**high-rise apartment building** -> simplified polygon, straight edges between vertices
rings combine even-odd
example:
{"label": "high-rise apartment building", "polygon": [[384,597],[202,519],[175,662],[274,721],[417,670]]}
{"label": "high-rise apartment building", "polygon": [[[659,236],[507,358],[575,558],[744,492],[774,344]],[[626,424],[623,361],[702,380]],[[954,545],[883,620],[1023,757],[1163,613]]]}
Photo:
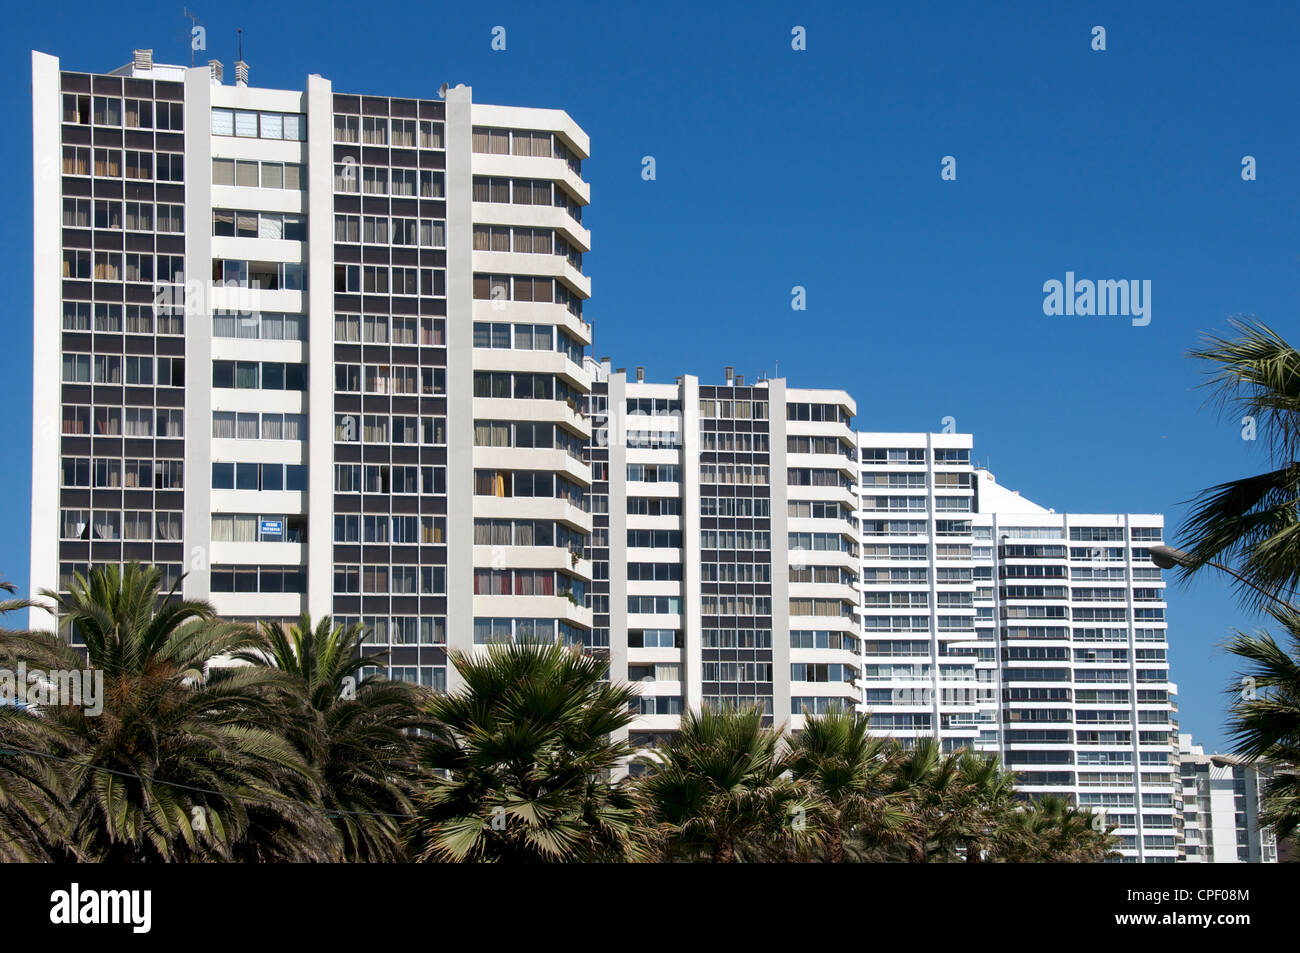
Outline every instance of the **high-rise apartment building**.
{"label": "high-rise apartment building", "polygon": [[1057,794],[1102,812],[1116,828],[1126,860],[1173,861],[1179,851],[1175,804],[1176,686],[1170,681],[1163,580],[1150,558],[1150,547],[1161,542],[1163,519],[1158,515],[1094,515],[1055,513],[999,485],[987,470],[972,466],[970,434],[861,433],[862,636],[864,701],[875,729],[901,738],[936,737],[949,749],[964,746],[999,753],[1026,794]]}
{"label": "high-rise apartment building", "polygon": [[154,63],[150,51],[136,51],[132,63],[104,75],[62,70],[57,58],[33,52],[34,248],[34,416],[31,585],[56,589],[92,564],[145,560],[231,617],[295,617],[302,611],[367,622],[375,645],[392,646],[392,673],[439,688],[447,684],[446,647],[469,648],[482,631],[589,641],[591,612],[583,605],[590,568],[580,555],[591,524],[582,504],[590,473],[581,453],[590,431],[581,406],[591,383],[582,361],[592,331],[581,312],[591,286],[581,267],[591,237],[580,221],[590,193],[580,174],[588,137],[563,111],[476,105],[467,86],[427,99],[342,94],[313,74],[302,91],[252,88],[242,61],[228,84],[219,63],[191,69]]}
{"label": "high-rise apartment building", "polygon": [[830,705],[852,708],[860,701],[857,605],[858,537],[856,524],[854,402],[845,391],[790,389],[782,379],[748,384],[732,375],[724,385],[708,385],[687,374],[671,385],[628,380],[624,370],[590,362],[596,379],[590,399],[595,436],[591,446],[593,531],[589,553],[595,574],[592,590],[595,632],[610,645],[610,678],[635,682],[641,690],[640,716],[630,729],[634,744],[648,744],[679,726],[683,708],[761,706],[771,723],[801,727],[806,712],[824,713]]}
{"label": "high-rise apartment building", "polygon": [[1193,744],[1191,734],[1180,734],[1179,741],[1182,816],[1184,839],[1181,861],[1189,863],[1277,863],[1278,855],[1276,836],[1260,826],[1259,815],[1264,786],[1273,776],[1273,767],[1265,762],[1250,763],[1235,755],[1205,754],[1202,746]]}

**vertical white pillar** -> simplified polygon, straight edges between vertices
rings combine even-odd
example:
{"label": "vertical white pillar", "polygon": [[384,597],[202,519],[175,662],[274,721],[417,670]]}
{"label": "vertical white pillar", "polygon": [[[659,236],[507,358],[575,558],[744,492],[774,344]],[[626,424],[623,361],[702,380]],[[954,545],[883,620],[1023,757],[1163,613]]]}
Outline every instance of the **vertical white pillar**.
{"label": "vertical white pillar", "polygon": [[183,596],[188,599],[206,600],[210,594],[211,538],[212,333],[211,172],[211,75],[207,66],[185,70],[184,91],[185,161],[185,215],[184,296],[174,300],[185,300],[185,436],[183,537],[185,549]]}
{"label": "vertical white pillar", "polygon": [[[448,494],[447,649],[471,652],[473,645],[473,323],[472,202],[472,89],[462,85],[448,90],[445,97],[447,254],[447,435],[448,449],[447,490]],[[448,664],[447,687],[450,692],[462,687],[458,673]]]}
{"label": "vertical white pillar", "polygon": [[769,445],[770,521],[773,694],[773,724],[778,727],[789,722],[791,714],[789,592],[787,437],[786,384],[785,379],[774,379],[768,383],[769,407]]}
{"label": "vertical white pillar", "polygon": [[[61,196],[62,192],[59,59],[33,50],[32,57],[33,211],[33,413],[32,420],[30,592],[58,588],[58,541],[61,429]],[[49,623],[48,617],[33,610],[30,614],[30,625],[45,628]]]}
{"label": "vertical white pillar", "polygon": [[315,622],[333,612],[333,517],[334,477],[333,431],[334,346],[333,269],[333,104],[332,83],[318,75],[310,75],[307,84],[307,193],[305,205],[308,213],[307,282],[308,340],[308,476],[307,609]]}
{"label": "vertical white pillar", "polygon": [[683,661],[683,709],[697,711],[702,707],[702,654],[700,490],[700,403],[698,377],[685,375],[680,388],[682,411],[682,539],[683,579],[682,583]]}

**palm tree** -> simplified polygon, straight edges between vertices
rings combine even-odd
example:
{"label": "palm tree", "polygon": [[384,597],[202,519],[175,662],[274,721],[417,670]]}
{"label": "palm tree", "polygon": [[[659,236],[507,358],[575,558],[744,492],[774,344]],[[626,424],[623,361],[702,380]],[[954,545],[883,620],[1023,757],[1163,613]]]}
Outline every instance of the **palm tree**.
{"label": "palm tree", "polygon": [[390,862],[405,859],[403,828],[413,809],[413,797],[417,788],[417,730],[431,726],[420,710],[428,703],[428,693],[416,685],[377,676],[361,679],[362,668],[383,663],[387,653],[363,655],[360,647],[366,630],[361,624],[335,627],[328,615],[313,628],[309,614],[304,614],[298,624],[285,628],[280,622],[262,622],[258,648],[237,653],[239,660],[275,667],[290,678],[281,698],[286,710],[284,732],[321,778],[320,802],[337,829],[342,857],[352,861]]}
{"label": "palm tree", "polygon": [[822,716],[807,716],[804,729],[796,734],[792,742],[788,762],[793,777],[804,783],[817,803],[823,838],[825,862],[844,862],[846,837],[873,846],[895,841],[904,836],[908,818],[899,797],[884,792],[887,763],[883,756],[886,742],[868,734],[869,715],[836,710]]}
{"label": "palm tree", "polygon": [[1230,707],[1229,733],[1235,742],[1235,751],[1251,761],[1262,760],[1285,768],[1275,772],[1265,786],[1260,822],[1273,828],[1279,840],[1292,836],[1300,829],[1300,736],[1300,613],[1274,606],[1269,612],[1286,630],[1290,644],[1289,651],[1265,633],[1249,634],[1238,631],[1227,647],[1231,653],[1253,664],[1244,673],[1244,682],[1233,683],[1228,690],[1234,700]]}
{"label": "palm tree", "polygon": [[1012,862],[1100,862],[1115,855],[1118,842],[1113,835],[1114,825],[1104,826],[1101,816],[1093,814],[1091,810],[1075,808],[1067,798],[1053,795],[1042,795],[1022,804],[1005,818],[1001,836],[996,839],[990,859]]}
{"label": "palm tree", "polygon": [[[26,683],[19,683],[16,667],[23,657],[13,640],[22,634],[0,629],[0,666],[6,673],[5,697],[0,698],[0,862],[46,862],[76,856],[66,835],[66,813],[62,806],[66,797],[67,775],[62,763],[44,755],[58,745],[58,728],[29,708]],[[0,602],[0,615],[38,605],[30,600],[6,599]],[[0,591],[13,595],[16,587],[0,580]]]}
{"label": "palm tree", "polygon": [[[1300,576],[1300,353],[1266,325],[1234,320],[1235,339],[1212,337],[1191,355],[1211,363],[1209,381],[1213,401],[1234,418],[1247,418],[1262,433],[1270,459],[1271,470],[1204,490],[1183,529],[1190,558],[1184,578],[1214,560],[1236,562],[1241,598],[1248,607],[1265,610],[1279,621],[1299,650],[1300,614],[1294,595]],[[1268,785],[1261,818],[1273,824],[1280,838],[1295,832],[1300,821],[1300,723],[1296,657],[1263,632],[1252,636],[1238,632],[1227,649],[1252,663],[1257,692],[1252,698],[1237,685],[1231,686],[1230,731],[1236,742],[1236,751],[1252,761],[1266,757],[1280,767]]]}
{"label": "palm tree", "polygon": [[642,761],[648,773],[640,781],[647,822],[661,838],[667,857],[707,858],[716,864],[770,857],[772,849],[807,847],[816,835],[817,805],[801,783],[784,776],[789,766],[788,757],[780,752],[780,731],[762,727],[763,710],[753,709],[686,712],[680,732]]}
{"label": "palm tree", "polygon": [[436,725],[420,759],[431,776],[417,799],[417,817],[409,831],[412,852],[418,860],[481,861],[583,861],[628,859],[639,854],[634,827],[638,809],[630,785],[611,780],[613,772],[632,749],[611,737],[631,722],[634,689],[605,682],[606,666],[599,660],[559,645],[498,644],[475,656],[452,652],[451,660],[466,687],[432,699],[427,710]]}
{"label": "palm tree", "polygon": [[74,847],[90,859],[115,861],[257,859],[327,859],[332,856],[333,830],[313,805],[320,787],[309,765],[277,729],[282,717],[273,691],[285,685],[285,676],[266,667],[213,665],[257,643],[251,628],[219,621],[207,603],[179,599],[174,588],[163,598],[159,571],[132,563],[121,570],[114,565],[75,577],[68,594],[41,593],[55,602],[64,631],[74,628],[86,645],[81,651],[59,635],[34,633],[11,643],[22,657],[50,670],[102,672],[104,693],[102,714],[67,704],[42,710],[62,741],[51,753],[67,760],[69,828]]}
{"label": "palm tree", "polygon": [[911,748],[904,748],[896,742],[891,742],[887,756],[890,763],[888,792],[903,800],[911,820],[911,836],[907,844],[907,859],[912,862],[928,862],[935,859],[946,859],[963,831],[958,801],[964,794],[961,776],[961,753],[954,752],[944,755],[936,738],[918,738]]}
{"label": "palm tree", "polygon": [[985,755],[964,749],[959,760],[959,773],[962,792],[952,809],[958,816],[957,824],[964,849],[964,860],[969,863],[981,862],[993,851],[999,839],[1003,835],[1008,817],[1015,810],[1015,774],[1003,770],[999,757],[995,754]]}
{"label": "palm tree", "polygon": [[1271,470],[1221,484],[1200,493],[1180,533],[1191,560],[1182,571],[1184,578],[1213,561],[1236,563],[1241,576],[1239,592],[1245,604],[1260,610],[1273,598],[1288,598],[1300,579],[1300,354],[1267,325],[1233,320],[1237,338],[1208,336],[1204,345],[1189,352],[1192,357],[1211,363],[1206,384],[1211,393],[1209,401],[1235,421],[1249,419],[1268,447]]}

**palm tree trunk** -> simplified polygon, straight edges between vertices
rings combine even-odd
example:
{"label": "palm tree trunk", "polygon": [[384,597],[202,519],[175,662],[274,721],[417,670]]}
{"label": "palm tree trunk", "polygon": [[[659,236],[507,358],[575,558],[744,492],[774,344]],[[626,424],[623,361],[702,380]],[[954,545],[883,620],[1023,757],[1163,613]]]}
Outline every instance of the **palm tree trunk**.
{"label": "palm tree trunk", "polygon": [[844,859],[844,839],[842,830],[838,822],[832,821],[830,825],[829,837],[826,854],[826,861],[830,863],[842,863]]}

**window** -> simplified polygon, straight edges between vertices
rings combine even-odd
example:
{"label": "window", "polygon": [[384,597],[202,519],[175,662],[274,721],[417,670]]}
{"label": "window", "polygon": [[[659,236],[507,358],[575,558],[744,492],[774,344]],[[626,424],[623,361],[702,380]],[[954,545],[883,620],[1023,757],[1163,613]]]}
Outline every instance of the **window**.
{"label": "window", "polygon": [[63,218],[62,223],[64,227],[87,228],[91,226],[91,203],[89,199],[64,198],[63,203]]}
{"label": "window", "polygon": [[[87,406],[65,405],[63,409],[61,433],[75,435],[89,434],[90,430],[91,408]],[[104,410],[115,410],[115,408],[104,408]]]}
{"label": "window", "polygon": [[153,153],[129,150],[125,152],[126,162],[126,179],[153,179]]}
{"label": "window", "polygon": [[149,100],[127,99],[125,105],[125,127],[130,128],[148,129],[153,127],[153,102]]}
{"label": "window", "polygon": [[212,109],[212,135],[271,139],[304,140],[306,127],[305,116],[297,113],[261,112],[246,110]]}
{"label": "window", "polygon": [[249,160],[234,162],[234,184],[243,187],[259,187],[259,163]]}
{"label": "window", "polygon": [[335,214],[335,230],[334,241],[339,242],[355,243],[360,241],[360,217],[355,215],[347,215]]}
{"label": "window", "polygon": [[263,312],[246,315],[216,312],[213,316],[213,337],[277,340],[306,340],[306,325],[305,316],[300,314]]}
{"label": "window", "polygon": [[91,120],[91,97],[87,95],[81,95],[65,93],[63,97],[62,122],[89,125]]}
{"label": "window", "polygon": [[362,143],[368,145],[388,145],[388,119],[384,117],[365,117],[361,119]]}
{"label": "window", "polygon": [[334,119],[334,138],[336,142],[349,143],[359,143],[359,116],[335,114]]}
{"label": "window", "polygon": [[156,154],[156,180],[161,181],[168,181],[179,182],[183,181],[183,155],[176,153],[160,153]]}
{"label": "window", "polygon": [[87,147],[64,146],[62,156],[62,171],[64,175],[75,175],[86,176],[90,174],[91,150]]}
{"label": "window", "polygon": [[444,125],[440,122],[422,121],[419,124],[419,147],[429,149],[443,149],[443,142]]}
{"label": "window", "polygon": [[93,119],[95,125],[101,125],[122,126],[122,100],[116,97],[106,97],[94,96]]}

